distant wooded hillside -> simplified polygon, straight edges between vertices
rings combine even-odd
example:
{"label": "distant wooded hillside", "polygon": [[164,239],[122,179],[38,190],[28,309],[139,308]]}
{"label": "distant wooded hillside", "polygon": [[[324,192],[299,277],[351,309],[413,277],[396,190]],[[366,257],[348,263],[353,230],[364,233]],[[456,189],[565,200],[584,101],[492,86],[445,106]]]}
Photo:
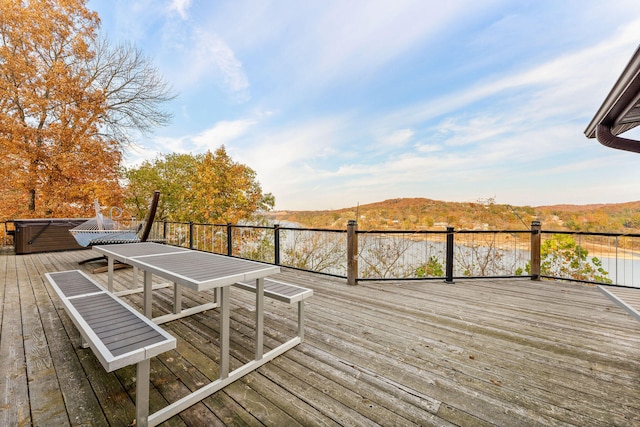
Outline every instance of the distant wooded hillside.
{"label": "distant wooded hillside", "polygon": [[331,211],[282,211],[272,212],[268,215],[274,220],[296,222],[306,227],[321,228],[344,229],[349,220],[356,219],[360,230],[380,230],[391,229],[406,230],[429,229],[443,229],[450,226],[460,229],[513,230],[528,229],[532,220],[540,220],[544,229],[602,232],[622,232],[635,233],[640,232],[640,201],[617,204],[531,206],[514,206],[496,203],[493,199],[481,200],[474,202],[451,202],[439,201],[423,198],[401,198]]}

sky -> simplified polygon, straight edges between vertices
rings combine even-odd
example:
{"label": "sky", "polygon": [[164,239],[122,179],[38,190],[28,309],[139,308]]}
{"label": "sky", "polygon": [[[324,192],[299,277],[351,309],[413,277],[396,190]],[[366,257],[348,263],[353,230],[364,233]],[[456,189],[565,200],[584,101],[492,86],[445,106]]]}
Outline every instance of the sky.
{"label": "sky", "polygon": [[[264,192],[275,195],[275,210],[313,210],[338,209],[395,198],[420,197],[446,201],[471,202],[493,198],[496,203],[523,206],[558,204],[616,203],[640,200],[640,155],[606,148],[583,132],[640,43],[640,2],[636,0],[383,0],[90,0],[87,7],[99,13],[102,31],[113,43],[132,42],[149,58],[179,96],[164,107],[174,115],[172,123],[148,136],[135,136],[136,147],[126,152],[126,163],[131,167],[166,153],[204,153],[224,145],[232,159],[253,168]],[[624,136],[640,138],[635,129]]]}

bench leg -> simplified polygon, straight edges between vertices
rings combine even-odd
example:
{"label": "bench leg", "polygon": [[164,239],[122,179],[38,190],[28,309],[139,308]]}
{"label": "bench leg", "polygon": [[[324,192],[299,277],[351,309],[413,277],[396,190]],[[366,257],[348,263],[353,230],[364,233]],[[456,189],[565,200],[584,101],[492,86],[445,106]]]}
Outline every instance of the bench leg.
{"label": "bench leg", "polygon": [[143,313],[147,318],[152,319],[152,273],[148,272],[149,271],[144,271],[144,283],[143,306]]}
{"label": "bench leg", "polygon": [[89,344],[88,340],[84,334],[81,330],[79,330],[81,337],[81,348],[85,349],[88,348],[89,348]]}
{"label": "bench leg", "polygon": [[299,302],[298,300],[298,335],[302,343],[304,340],[304,300],[300,300]]}
{"label": "bench leg", "polygon": [[150,372],[150,359],[140,361],[137,365],[136,388],[136,427],[148,427],[149,404]]}
{"label": "bench leg", "polygon": [[108,271],[108,288],[109,292],[113,292],[113,285],[114,265],[114,258],[112,257],[107,257]]}
{"label": "bench leg", "polygon": [[173,313],[176,314],[180,314],[182,310],[182,294],[181,285],[174,283],[174,287],[173,306],[174,306]]}
{"label": "bench leg", "polygon": [[255,341],[255,360],[261,360],[263,356],[264,326],[264,278],[256,279],[256,324],[255,328],[256,332]]}

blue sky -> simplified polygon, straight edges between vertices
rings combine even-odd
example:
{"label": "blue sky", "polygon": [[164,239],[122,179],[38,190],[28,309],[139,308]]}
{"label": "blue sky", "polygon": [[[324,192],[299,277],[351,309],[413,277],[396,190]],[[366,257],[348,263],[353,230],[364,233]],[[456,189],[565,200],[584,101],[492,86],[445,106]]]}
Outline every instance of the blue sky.
{"label": "blue sky", "polygon": [[[400,197],[425,197],[439,200],[471,202],[492,197],[499,203],[526,205],[606,203],[640,200],[640,155],[610,149],[584,137],[584,130],[640,42],[640,2],[636,0],[502,0],[307,0],[232,0],[92,0],[87,4],[101,16],[102,28],[113,42],[132,41],[150,58],[179,95],[167,108],[175,114],[172,124],[145,138],[137,138],[137,148],[126,153],[129,166],[168,152],[201,153],[224,145],[232,158],[253,168],[264,191],[274,193],[277,209],[335,209]],[[640,137],[635,130],[626,135]]]}

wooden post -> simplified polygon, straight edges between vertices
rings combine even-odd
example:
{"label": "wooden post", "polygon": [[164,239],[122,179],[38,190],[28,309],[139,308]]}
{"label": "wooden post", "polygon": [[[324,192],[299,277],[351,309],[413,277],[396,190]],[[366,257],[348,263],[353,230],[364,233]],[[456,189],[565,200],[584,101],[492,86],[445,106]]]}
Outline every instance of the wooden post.
{"label": "wooden post", "polygon": [[454,283],[453,276],[453,270],[454,248],[454,227],[447,227],[446,244],[446,274],[445,283]]}
{"label": "wooden post", "polygon": [[347,227],[347,285],[357,285],[358,273],[358,251],[357,228],[357,220],[349,220]]}
{"label": "wooden post", "polygon": [[540,280],[541,260],[541,225],[540,221],[534,220],[531,224],[531,258],[530,271],[532,280]]}

